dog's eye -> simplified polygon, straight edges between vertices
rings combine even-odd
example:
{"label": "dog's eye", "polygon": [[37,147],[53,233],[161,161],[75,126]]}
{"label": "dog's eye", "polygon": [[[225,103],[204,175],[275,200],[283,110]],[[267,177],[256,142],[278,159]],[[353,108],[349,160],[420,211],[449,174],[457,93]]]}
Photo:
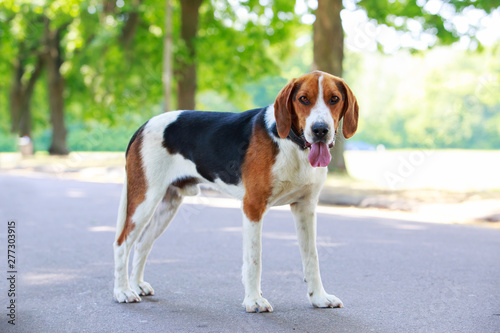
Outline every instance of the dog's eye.
{"label": "dog's eye", "polygon": [[333,105],[339,102],[340,98],[337,96],[332,96],[332,97],[329,102],[332,106]]}
{"label": "dog's eye", "polygon": [[310,103],[310,102],[307,98],[306,96],[301,96],[299,99],[300,102],[305,105],[309,105]]}

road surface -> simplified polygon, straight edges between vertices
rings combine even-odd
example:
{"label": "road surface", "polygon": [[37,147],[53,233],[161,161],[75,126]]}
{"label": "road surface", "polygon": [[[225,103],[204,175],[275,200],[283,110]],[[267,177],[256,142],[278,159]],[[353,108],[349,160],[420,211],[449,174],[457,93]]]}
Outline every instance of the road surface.
{"label": "road surface", "polygon": [[[154,287],[156,295],[136,304],[118,304],[112,300],[113,266],[112,246],[116,214],[121,188],[119,184],[90,183],[41,177],[33,178],[0,174],[0,233],[2,278],[0,282],[0,332],[345,332],[500,332],[500,230],[468,226],[422,223],[369,215],[352,209],[322,208],[318,216],[318,239],[321,271],[326,290],[344,301],[344,309],[314,309],[308,303],[291,213],[286,209],[270,210],[264,222],[262,292],[274,307],[275,313],[247,314],[242,307],[243,289],[241,282],[241,214],[235,203],[227,199],[199,198],[184,204],[168,230],[155,244],[146,269],[146,280]],[[8,323],[9,290],[12,286],[7,279],[7,229],[11,219],[16,223],[15,327]]]}

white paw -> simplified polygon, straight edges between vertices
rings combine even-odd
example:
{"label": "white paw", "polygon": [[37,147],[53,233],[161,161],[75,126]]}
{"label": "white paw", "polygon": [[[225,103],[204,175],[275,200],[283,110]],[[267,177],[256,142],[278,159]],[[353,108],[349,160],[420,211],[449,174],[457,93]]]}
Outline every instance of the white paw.
{"label": "white paw", "polygon": [[265,312],[273,312],[273,309],[269,302],[264,298],[260,297],[256,298],[245,298],[245,299],[242,305],[246,308],[246,312],[253,313],[258,312],[256,313]]}
{"label": "white paw", "polygon": [[309,297],[310,301],[314,307],[321,308],[342,308],[344,307],[342,301],[338,298],[336,296],[327,294],[324,292],[322,293],[318,293],[317,295],[314,293],[309,293]]}
{"label": "white paw", "polygon": [[129,288],[127,289],[123,288],[123,289],[119,288],[115,288],[114,291],[114,296],[118,303],[128,303],[141,302],[141,298],[139,296],[136,292]]}
{"label": "white paw", "polygon": [[142,296],[150,296],[154,295],[154,290],[150,284],[146,282],[142,281],[142,282],[135,283],[131,283],[131,286],[134,291],[139,295]]}

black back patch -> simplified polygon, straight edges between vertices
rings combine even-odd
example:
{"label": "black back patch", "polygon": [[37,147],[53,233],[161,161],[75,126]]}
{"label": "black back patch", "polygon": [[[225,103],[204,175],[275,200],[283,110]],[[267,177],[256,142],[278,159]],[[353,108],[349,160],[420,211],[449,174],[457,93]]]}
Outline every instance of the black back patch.
{"label": "black back patch", "polygon": [[163,145],[171,155],[178,153],[195,164],[198,173],[204,178],[211,182],[218,178],[227,184],[237,185],[241,180],[241,168],[250,140],[254,123],[258,121],[264,121],[265,108],[261,108],[238,113],[191,111],[183,111],[176,120],[165,128],[163,138]]}

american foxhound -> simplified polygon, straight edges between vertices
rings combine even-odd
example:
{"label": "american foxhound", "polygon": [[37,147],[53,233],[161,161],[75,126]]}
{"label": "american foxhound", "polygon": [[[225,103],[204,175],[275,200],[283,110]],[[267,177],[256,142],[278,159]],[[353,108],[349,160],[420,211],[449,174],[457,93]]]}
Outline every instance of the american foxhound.
{"label": "american foxhound", "polygon": [[[270,207],[289,204],[294,217],[308,290],[307,296],[314,307],[343,307],[341,300],[325,292],[320,276],[316,240],[316,207],[320,191],[327,175],[327,166],[331,159],[329,148],[333,147],[339,123],[343,117],[342,133],[348,139],[357,131],[358,105],[352,91],[342,79],[323,72],[316,71],[292,80],[280,91],[273,105],[240,113],[185,111],[169,112],[153,117],[134,134],[127,149],[126,160],[126,177],[119,208],[114,249],[115,268],[114,297],[119,302],[140,302],[140,296],[154,295],[153,287],[143,279],[146,260],[154,242],[165,230],[174,216],[184,196],[197,195],[199,183],[210,183],[223,192],[242,200],[243,222],[243,267],[242,272],[245,295],[243,304],[247,312],[272,312],[273,308],[261,294],[261,237],[263,216]],[[133,244],[136,244],[130,281],[128,277],[128,259]]]}

